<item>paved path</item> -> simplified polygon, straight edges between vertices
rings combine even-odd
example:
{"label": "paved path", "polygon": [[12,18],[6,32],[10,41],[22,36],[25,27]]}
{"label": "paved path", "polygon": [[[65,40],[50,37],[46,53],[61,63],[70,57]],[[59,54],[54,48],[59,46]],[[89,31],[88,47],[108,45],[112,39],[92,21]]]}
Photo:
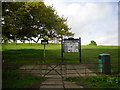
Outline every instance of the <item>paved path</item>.
{"label": "paved path", "polygon": [[41,84],[39,88],[41,89],[48,88],[54,89],[57,88],[63,89],[66,88],[66,89],[71,88],[84,88],[83,86],[76,84],[78,83],[73,82],[69,82],[65,81],[65,78],[70,77],[76,77],[83,76],[83,77],[87,75],[88,76],[96,76],[96,74],[94,73],[82,64],[79,64],[75,65],[26,65],[19,68],[23,70],[26,72],[31,73],[37,76],[41,76],[45,77],[46,80],[43,82]]}

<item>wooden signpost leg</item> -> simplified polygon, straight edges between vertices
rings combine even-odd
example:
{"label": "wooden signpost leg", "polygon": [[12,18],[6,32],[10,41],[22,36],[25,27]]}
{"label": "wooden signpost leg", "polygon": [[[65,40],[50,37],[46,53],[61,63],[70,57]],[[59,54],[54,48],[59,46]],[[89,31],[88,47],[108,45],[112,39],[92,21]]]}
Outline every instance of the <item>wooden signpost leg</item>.
{"label": "wooden signpost leg", "polygon": [[44,45],[44,58],[45,56],[45,43]]}

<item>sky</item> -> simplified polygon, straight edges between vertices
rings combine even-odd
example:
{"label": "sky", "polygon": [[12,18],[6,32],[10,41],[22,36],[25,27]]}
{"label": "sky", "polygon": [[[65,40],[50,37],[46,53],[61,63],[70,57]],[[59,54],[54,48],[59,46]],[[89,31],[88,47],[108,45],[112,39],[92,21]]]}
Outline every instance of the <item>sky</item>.
{"label": "sky", "polygon": [[82,43],[82,45],[86,45],[90,43],[91,40],[95,40],[98,45],[118,45],[118,0],[44,0],[45,4],[48,5],[53,5],[53,7],[56,11],[59,16],[63,16],[64,18],[68,18],[67,23],[69,27],[70,27],[72,32],[75,33],[74,38],[78,38],[81,37]]}

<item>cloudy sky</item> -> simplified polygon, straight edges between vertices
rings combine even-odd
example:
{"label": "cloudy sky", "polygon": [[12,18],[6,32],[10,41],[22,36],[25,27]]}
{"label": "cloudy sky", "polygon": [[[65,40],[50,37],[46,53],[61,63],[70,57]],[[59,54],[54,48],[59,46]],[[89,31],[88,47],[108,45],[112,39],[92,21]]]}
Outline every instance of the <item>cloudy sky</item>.
{"label": "cloudy sky", "polygon": [[45,4],[48,5],[53,5],[53,6],[58,14],[60,16],[64,15],[64,18],[68,18],[68,22],[67,23],[70,28],[72,28],[71,31],[75,33],[74,37],[76,38],[81,37],[82,39],[82,45],[86,45],[90,43],[91,39],[92,40],[96,41],[98,45],[118,45],[118,3],[117,1],[119,0],[44,0]]}

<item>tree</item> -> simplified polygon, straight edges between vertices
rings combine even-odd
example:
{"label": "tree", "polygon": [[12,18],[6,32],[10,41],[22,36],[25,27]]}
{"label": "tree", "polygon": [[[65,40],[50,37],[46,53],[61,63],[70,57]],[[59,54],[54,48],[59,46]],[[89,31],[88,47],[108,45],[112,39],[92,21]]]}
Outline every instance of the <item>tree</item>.
{"label": "tree", "polygon": [[20,35],[18,34],[19,30],[19,26],[18,28],[16,24],[17,24],[16,22],[17,18],[16,15],[16,11],[21,8],[22,4],[23,3],[15,3],[9,2],[6,2],[2,3],[2,13],[3,17],[2,15],[3,20],[2,31],[2,37],[4,41],[4,39],[8,40],[6,39],[16,41],[16,38]]}
{"label": "tree", "polygon": [[[68,31],[70,30],[70,29],[67,24],[67,19],[62,18],[64,17],[59,17],[55,11],[52,6],[45,6],[44,2],[4,2],[3,4],[2,13],[4,20],[3,19],[4,24],[2,25],[3,29],[3,36],[8,38],[9,39],[14,41],[19,40],[23,41],[24,40],[28,40],[28,41],[32,40],[37,43],[41,37],[42,38],[46,39],[53,38],[60,38],[64,36],[70,36],[74,34]],[[37,38],[37,40],[34,39]]]}
{"label": "tree", "polygon": [[92,40],[89,45],[93,45],[97,46],[96,42]]}

